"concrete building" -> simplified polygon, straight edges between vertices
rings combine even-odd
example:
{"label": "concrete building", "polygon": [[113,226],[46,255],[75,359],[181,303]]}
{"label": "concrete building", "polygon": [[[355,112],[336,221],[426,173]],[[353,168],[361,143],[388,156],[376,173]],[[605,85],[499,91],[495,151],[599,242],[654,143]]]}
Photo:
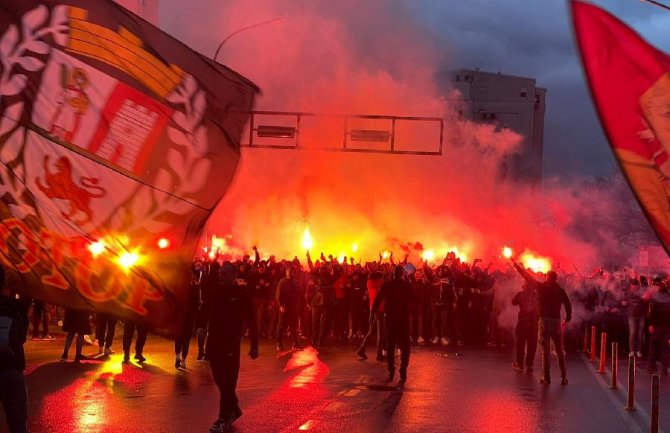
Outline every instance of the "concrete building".
{"label": "concrete building", "polygon": [[453,88],[459,91],[462,99],[459,105],[459,112],[463,117],[477,122],[492,123],[501,128],[508,128],[524,136],[520,152],[507,158],[500,168],[501,177],[508,180],[527,183],[537,187],[541,186],[542,174],[544,123],[546,89],[537,87],[534,79],[468,69],[460,69],[448,73]]}
{"label": "concrete building", "polygon": [[113,0],[117,3],[155,25],[158,26],[159,22],[159,0]]}

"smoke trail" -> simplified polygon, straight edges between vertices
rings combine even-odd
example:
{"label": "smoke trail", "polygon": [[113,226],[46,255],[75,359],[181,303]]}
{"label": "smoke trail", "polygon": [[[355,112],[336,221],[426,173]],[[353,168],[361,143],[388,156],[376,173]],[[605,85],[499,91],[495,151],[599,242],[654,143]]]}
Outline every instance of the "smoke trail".
{"label": "smoke trail", "polygon": [[[233,235],[229,245],[236,251],[246,251],[255,243],[265,253],[285,257],[304,254],[300,239],[307,224],[315,241],[314,253],[374,258],[383,249],[403,253],[402,245],[419,243],[440,257],[455,247],[470,260],[476,257],[501,264],[500,249],[507,244],[518,253],[528,249],[569,267],[573,262],[586,270],[602,262],[609,252],[616,251],[616,238],[609,225],[588,222],[615,211],[615,206],[600,189],[549,182],[541,193],[500,180],[499,170],[501,159],[517,150],[522,138],[515,133],[459,120],[449,102],[454,97],[437,78],[449,50],[434,41],[402,1],[298,1],[287,4],[265,0],[200,3],[207,6],[187,9],[165,24],[168,31],[205,53],[213,53],[222,39],[241,28],[279,17],[287,19],[244,31],[230,38],[222,48],[219,60],[253,80],[264,90],[257,109],[335,113],[435,116],[445,118],[446,150],[442,157],[351,154],[306,151],[243,150],[242,162],[236,180],[210,222],[210,232]],[[316,142],[329,142],[334,139],[327,132],[310,138]],[[416,260],[422,249],[410,247],[409,251]],[[321,130],[326,131],[333,125],[323,124]],[[173,4],[182,12],[181,3]]]}

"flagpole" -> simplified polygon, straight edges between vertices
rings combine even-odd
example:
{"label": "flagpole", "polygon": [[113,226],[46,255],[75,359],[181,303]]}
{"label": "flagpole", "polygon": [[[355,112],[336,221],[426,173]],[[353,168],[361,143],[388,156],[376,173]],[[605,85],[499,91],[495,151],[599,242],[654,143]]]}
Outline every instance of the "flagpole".
{"label": "flagpole", "polygon": [[643,0],[641,1],[647,2],[653,4],[662,8],[670,11],[670,6],[668,6],[657,1],[653,0]]}
{"label": "flagpole", "polygon": [[276,18],[262,22],[247,26],[239,29],[230,34],[222,40],[217,48],[213,58],[215,62],[224,44],[232,37],[237,34],[250,29],[264,25],[279,21],[283,21],[289,18],[285,17]]}

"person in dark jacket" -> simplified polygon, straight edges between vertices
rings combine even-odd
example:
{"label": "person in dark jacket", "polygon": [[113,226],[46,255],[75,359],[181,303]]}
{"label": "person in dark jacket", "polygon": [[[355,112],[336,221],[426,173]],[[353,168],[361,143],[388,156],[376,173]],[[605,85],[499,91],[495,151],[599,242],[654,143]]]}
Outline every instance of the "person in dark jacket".
{"label": "person in dark jacket", "polygon": [[522,371],[524,367],[524,360],[528,372],[532,372],[537,347],[538,329],[537,296],[535,288],[527,283],[524,283],[523,290],[516,293],[512,300],[512,305],[519,306],[518,320],[516,327],[516,359],[512,365],[517,371]]}
{"label": "person in dark jacket", "polygon": [[209,313],[209,334],[206,350],[214,380],[220,392],[220,398],[218,418],[210,428],[210,432],[215,433],[228,431],[232,425],[242,414],[235,391],[239,374],[240,362],[240,342],[243,335],[244,325],[248,326],[251,346],[249,352],[249,357],[255,360],[258,356],[258,331],[252,299],[250,293],[239,285],[236,280],[235,269],[231,263],[225,262],[219,270],[219,278],[217,287],[210,294],[208,299],[209,305],[206,309]]}
{"label": "person in dark jacket", "polygon": [[644,332],[645,312],[645,303],[642,297],[642,293],[639,281],[636,279],[631,279],[628,288],[625,293],[621,305],[626,309],[629,335],[629,354],[633,354],[633,356],[642,357],[641,349]]}
{"label": "person in dark jacket", "polygon": [[190,341],[193,335],[194,326],[199,307],[199,302],[200,298],[199,287],[201,279],[201,273],[194,269],[191,276],[191,280],[189,286],[188,296],[186,302],[186,314],[183,320],[182,325],[181,333],[175,340],[175,369],[186,369],[186,360],[190,345]]}
{"label": "person in dark jacket", "polygon": [[61,359],[63,361],[67,361],[69,349],[76,335],[77,339],[75,344],[76,350],[74,361],[79,362],[83,360],[88,360],[89,358],[83,355],[82,352],[84,341],[84,335],[91,334],[91,329],[89,317],[89,313],[84,311],[66,308],[63,326],[63,331],[67,333],[65,340],[64,349]]}
{"label": "person in dark jacket", "polygon": [[143,351],[148,335],[148,329],[145,325],[126,320],[124,323],[124,327],[122,343],[124,354],[123,363],[130,363],[130,350],[135,332],[137,330],[137,338],[135,344],[135,352],[134,359],[141,363],[145,362],[147,360],[143,355]]}
{"label": "person in dark jacket", "polygon": [[115,352],[111,349],[113,341],[117,322],[117,318],[108,314],[98,313],[96,316],[96,339],[98,342],[99,350],[98,355],[110,355]]}
{"label": "person in dark jacket", "polygon": [[0,265],[0,326],[1,332],[6,332],[8,337],[7,346],[0,350],[0,402],[4,410],[7,423],[10,433],[27,433],[27,394],[25,378],[23,373],[25,369],[25,355],[23,346],[26,340],[29,327],[28,304],[19,300],[13,299],[6,295],[5,286],[5,271]]}
{"label": "person in dark jacket", "polygon": [[648,370],[651,374],[657,372],[657,362],[660,361],[662,366],[661,375],[668,375],[668,368],[670,360],[670,347],[669,343],[670,335],[670,292],[666,283],[659,278],[656,278],[653,283],[658,286],[658,290],[651,299],[649,305],[648,328],[650,335],[650,354]]}
{"label": "person in dark jacket", "polygon": [[[543,373],[540,383],[550,384],[550,344],[552,340],[556,351],[561,375],[561,385],[568,384],[564,350],[562,346],[561,331],[570,322],[572,314],[572,306],[565,290],[561,288],[557,281],[557,274],[553,271],[547,272],[545,282],[541,283],[534,278],[513,259],[511,259],[514,267],[526,281],[530,285],[536,288],[538,302],[539,330],[538,335],[542,349],[542,361]],[[561,306],[565,308],[566,315],[565,320],[561,321]]]}
{"label": "person in dark jacket", "polygon": [[276,347],[278,351],[284,350],[282,340],[284,333],[288,327],[293,344],[292,349],[297,350],[303,349],[299,342],[298,331],[298,325],[302,302],[302,293],[299,286],[299,283],[295,277],[296,270],[292,265],[286,267],[286,276],[279,281],[276,293],[276,301],[279,306],[279,315],[276,339]]}
{"label": "person in dark jacket", "polygon": [[370,313],[370,324],[374,322],[376,313],[382,302],[385,302],[385,319],[387,335],[387,354],[388,380],[393,381],[395,372],[395,353],[397,348],[401,350],[400,379],[404,383],[407,379],[407,372],[410,356],[410,305],[412,301],[412,290],[410,284],[404,280],[404,268],[399,265],[394,268],[392,279],[383,284],[375,300]]}

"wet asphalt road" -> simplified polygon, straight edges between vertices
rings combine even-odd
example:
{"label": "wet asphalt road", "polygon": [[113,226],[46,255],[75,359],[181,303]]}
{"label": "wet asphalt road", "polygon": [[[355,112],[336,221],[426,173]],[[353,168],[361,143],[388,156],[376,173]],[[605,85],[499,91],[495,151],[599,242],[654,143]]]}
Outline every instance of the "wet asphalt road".
{"label": "wet asphalt road", "polygon": [[[277,353],[269,340],[261,344],[261,358],[255,361],[243,357],[238,392],[244,415],[235,425],[236,432],[434,432],[609,432],[647,432],[649,427],[644,411],[629,413],[622,410],[624,392],[613,393],[578,353],[569,354],[568,362],[570,385],[561,387],[556,369],[551,386],[538,384],[538,364],[535,373],[516,373],[510,366],[511,353],[492,349],[463,349],[459,355],[445,352],[442,348],[414,347],[406,386],[385,382],[385,365],[372,360],[358,361],[354,345],[326,347],[318,352],[309,347],[302,351]],[[187,371],[175,370],[171,342],[151,335],[144,353],[149,358],[145,364],[122,365],[120,355],[80,364],[58,362],[64,341],[27,342],[30,432],[129,432],[207,432],[217,413],[218,394],[206,363],[195,363],[195,354],[189,355]],[[640,385],[639,398],[641,408],[648,407],[648,392]],[[663,378],[661,406],[670,384],[670,380]],[[668,419],[662,406],[662,427],[669,431]],[[640,382],[648,380],[646,373],[639,373]],[[0,432],[7,432],[4,422],[0,421]],[[243,354],[248,348],[248,343],[243,341]],[[95,351],[88,345],[84,353]]]}

